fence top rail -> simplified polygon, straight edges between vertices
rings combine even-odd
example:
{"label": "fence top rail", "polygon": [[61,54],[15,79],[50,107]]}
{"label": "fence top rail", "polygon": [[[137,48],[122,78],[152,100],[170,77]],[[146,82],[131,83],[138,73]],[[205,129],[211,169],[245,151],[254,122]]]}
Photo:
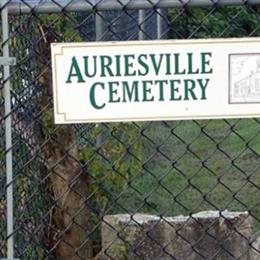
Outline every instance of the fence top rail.
{"label": "fence top rail", "polygon": [[61,0],[57,1],[51,0],[11,0],[5,5],[0,2],[0,8],[8,7],[9,14],[24,14],[33,12],[36,13],[48,13],[73,12],[81,12],[97,10],[99,11],[112,10],[135,9],[167,8],[179,7],[188,6],[212,6],[217,5],[221,6],[226,5],[260,5],[260,0],[134,0],[136,1],[128,0],[104,0],[106,1],[98,0]]}

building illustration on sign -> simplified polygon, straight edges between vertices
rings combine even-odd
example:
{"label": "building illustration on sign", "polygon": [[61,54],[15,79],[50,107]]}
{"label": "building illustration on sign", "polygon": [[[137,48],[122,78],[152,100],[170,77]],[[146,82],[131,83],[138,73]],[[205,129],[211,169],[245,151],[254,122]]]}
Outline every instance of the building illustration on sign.
{"label": "building illustration on sign", "polygon": [[260,54],[250,54],[246,55],[231,55],[230,59],[231,65],[231,72],[230,70],[231,75],[230,98],[230,103],[256,103],[260,102]]}

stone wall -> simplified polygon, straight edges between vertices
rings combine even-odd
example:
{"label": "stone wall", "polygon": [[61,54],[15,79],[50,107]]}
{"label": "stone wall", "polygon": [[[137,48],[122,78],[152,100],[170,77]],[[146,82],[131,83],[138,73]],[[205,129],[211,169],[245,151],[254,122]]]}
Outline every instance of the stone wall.
{"label": "stone wall", "polygon": [[127,214],[109,215],[105,216],[102,226],[102,252],[97,259],[111,259],[122,260],[129,259],[133,260],[142,259],[153,260],[157,259],[164,260],[173,259],[194,260],[209,259],[224,260],[235,259],[246,260],[257,259],[256,251],[253,252],[251,245],[252,243],[252,230],[251,228],[252,220],[247,212],[232,212],[204,211],[191,216],[161,217],[152,215],[140,214],[129,215]]}

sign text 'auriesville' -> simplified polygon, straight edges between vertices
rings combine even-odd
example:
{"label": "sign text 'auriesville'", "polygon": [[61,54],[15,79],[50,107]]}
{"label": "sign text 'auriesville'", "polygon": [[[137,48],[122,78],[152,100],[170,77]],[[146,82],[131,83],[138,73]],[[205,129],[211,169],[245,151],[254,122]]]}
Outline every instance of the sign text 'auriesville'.
{"label": "sign text 'auriesville'", "polygon": [[[109,103],[132,102],[148,102],[161,101],[202,100],[206,100],[206,90],[209,84],[210,79],[206,75],[211,74],[213,70],[210,64],[212,53],[200,53],[196,55],[189,53],[182,54],[176,53],[140,54],[138,56],[134,54],[109,56],[105,55],[95,56],[83,56],[79,60],[74,56],[72,57],[69,72],[65,83],[88,83],[88,78],[101,78],[99,81],[93,82],[89,88],[89,100],[92,106],[96,109],[102,109]],[[100,95],[105,95],[107,98],[106,102],[98,103],[96,97]],[[150,74],[155,75],[155,79],[151,80],[141,80]],[[138,76],[139,80],[124,80],[125,77],[135,77]],[[160,76],[170,76],[172,79],[160,79]],[[102,78],[108,78],[112,81],[103,82]],[[197,77],[189,78],[189,75],[197,75]],[[117,78],[117,80],[112,79]]]}

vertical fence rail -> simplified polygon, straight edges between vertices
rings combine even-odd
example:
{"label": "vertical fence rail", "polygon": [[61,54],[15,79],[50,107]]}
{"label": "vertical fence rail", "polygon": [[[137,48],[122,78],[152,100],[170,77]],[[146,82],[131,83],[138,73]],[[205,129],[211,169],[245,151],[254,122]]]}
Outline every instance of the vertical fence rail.
{"label": "vertical fence rail", "polygon": [[157,9],[157,39],[161,39],[162,35],[162,11],[161,9]]}
{"label": "vertical fence rail", "polygon": [[102,37],[104,33],[104,22],[102,17],[102,13],[101,12],[97,12],[95,15],[95,20],[96,36],[96,41],[101,41],[102,39]]}
{"label": "vertical fence rail", "polygon": [[139,9],[138,16],[139,31],[138,38],[140,40],[144,40],[145,38],[145,31],[144,33],[145,27],[145,10],[141,9],[140,11]]}
{"label": "vertical fence rail", "polygon": [[[13,226],[13,180],[12,157],[12,137],[11,106],[10,83],[10,65],[8,64],[4,66],[4,98],[5,104],[4,102],[5,110],[5,139],[6,161],[6,197],[7,217],[6,215],[7,221],[7,260],[14,260],[14,249]],[[9,51],[8,40],[9,36],[8,17],[8,8],[4,7],[1,12],[2,24],[2,29],[3,51],[3,58],[9,59]],[[5,1],[6,4],[9,1]]]}

